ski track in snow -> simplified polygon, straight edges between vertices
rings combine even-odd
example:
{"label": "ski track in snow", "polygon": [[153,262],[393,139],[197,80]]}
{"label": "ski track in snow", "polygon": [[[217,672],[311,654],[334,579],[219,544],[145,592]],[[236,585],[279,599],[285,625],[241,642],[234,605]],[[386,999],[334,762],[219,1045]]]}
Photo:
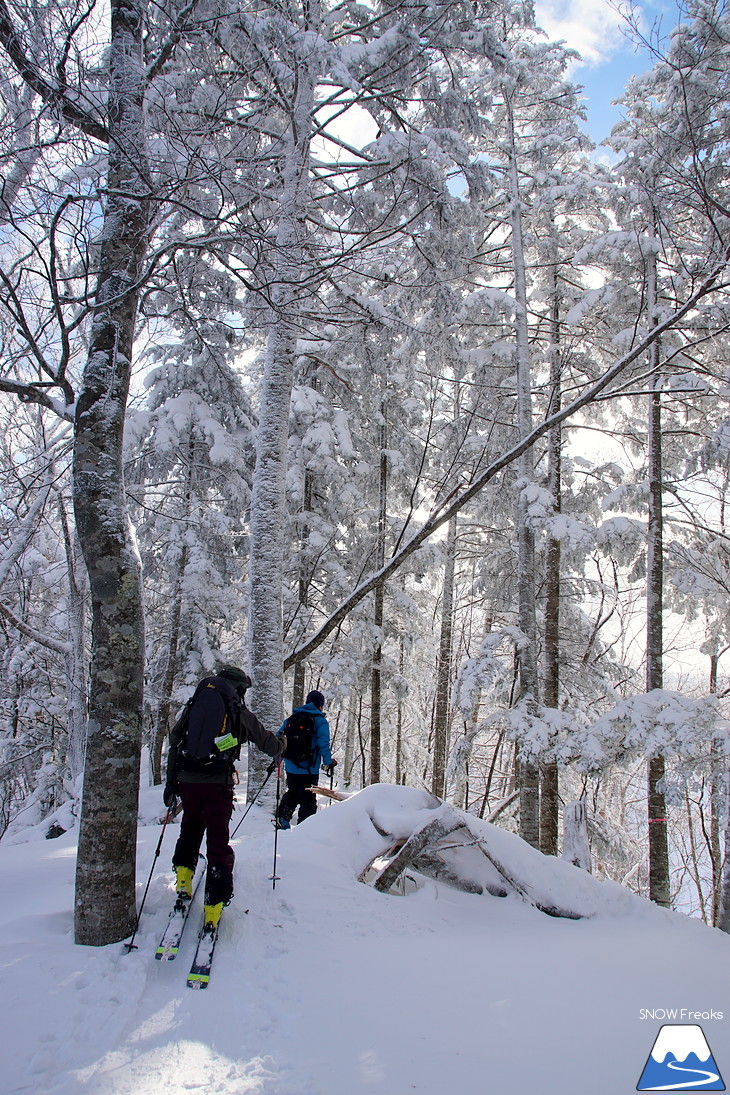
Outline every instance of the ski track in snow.
{"label": "ski track in snow", "polygon": [[[273,832],[265,810],[253,809],[236,838],[236,897],[223,916],[210,987],[201,993],[185,988],[203,902],[198,896],[176,961],[156,962],[153,957],[173,899],[170,859],[175,835],[166,835],[136,939],[139,949],[128,955],[121,944],[99,949],[74,947],[72,937],[74,844],[71,834],[55,840],[0,846],[0,865],[6,882],[0,897],[0,961],[6,1015],[0,1029],[4,1095],[319,1095],[444,1095],[452,1091],[548,1095],[617,1095],[634,1090],[657,1028],[638,1019],[640,1007],[719,1007],[730,1018],[727,972],[730,939],[716,931],[608,890],[605,914],[576,922],[549,918],[515,898],[500,899],[459,893],[430,881],[409,898],[381,895],[354,880],[373,832],[352,802],[327,808],[300,829],[279,834],[278,888],[271,889]],[[140,899],[159,834],[159,826],[142,826],[139,849]],[[727,1021],[704,1027],[715,1053],[727,1044]],[[586,892],[586,877],[576,875],[576,893]],[[153,803],[160,789],[143,792]]]}

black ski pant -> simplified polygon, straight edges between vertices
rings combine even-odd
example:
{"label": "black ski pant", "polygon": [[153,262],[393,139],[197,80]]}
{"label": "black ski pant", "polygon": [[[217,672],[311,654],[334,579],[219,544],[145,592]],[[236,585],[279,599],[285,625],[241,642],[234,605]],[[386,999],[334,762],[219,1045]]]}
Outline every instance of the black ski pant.
{"label": "black ski pant", "polygon": [[229,841],[230,820],[232,815],[234,792],[232,786],[219,783],[186,783],[178,780],[178,790],[183,808],[180,832],[173,856],[173,867],[182,866],[195,870],[203,838],[206,835],[207,869],[205,892],[205,904],[229,903],[233,895],[233,872],[235,856]]}
{"label": "black ski pant", "polygon": [[316,795],[308,789],[317,782],[317,774],[306,774],[286,773],[287,789],[280,801],[278,811],[279,818],[290,822],[298,806],[298,823],[317,812]]}

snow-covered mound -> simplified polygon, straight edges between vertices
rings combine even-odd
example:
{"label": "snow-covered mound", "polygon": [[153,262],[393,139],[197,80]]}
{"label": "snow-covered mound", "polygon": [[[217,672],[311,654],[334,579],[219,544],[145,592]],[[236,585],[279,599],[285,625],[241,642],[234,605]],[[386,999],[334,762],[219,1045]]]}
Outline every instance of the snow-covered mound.
{"label": "snow-covered mound", "polygon": [[[473,834],[530,895],[510,891],[505,899],[462,892],[425,876],[408,898],[378,892],[356,879],[394,834],[403,839],[434,818],[441,808],[425,792],[379,785],[333,805],[289,832],[278,832],[277,887],[272,888],[274,833],[269,812],[254,806],[236,836],[236,896],[223,917],[211,984],[205,993],[185,988],[199,914],[199,897],[177,961],[162,964],[152,958],[172,902],[171,857],[177,826],[168,826],[137,935],[139,949],[127,955],[122,944],[99,949],[76,947],[72,937],[74,835],[0,847],[0,965],[4,1010],[0,1033],[2,1095],[305,1095],[443,1095],[447,1092],[517,1092],[524,1095],[611,1095],[635,1090],[663,1020],[646,1009],[693,1009],[684,1022],[700,1023],[721,1073],[730,1075],[727,976],[730,942],[724,934],[665,911],[526,848],[517,837],[467,818]],[[141,898],[160,835],[160,824],[140,825],[138,885]],[[536,895],[548,903],[579,905],[587,915],[578,920],[550,918],[530,903]],[[458,831],[453,837],[472,872],[486,871],[487,858]],[[144,791],[141,817],[160,817],[160,788]]]}
{"label": "snow-covered mound", "polygon": [[545,856],[514,834],[459,810],[443,805],[426,791],[393,785],[379,784],[368,787],[337,806],[336,810],[323,810],[308,825],[294,831],[294,838],[300,843],[301,853],[319,861],[329,858],[340,864],[357,879],[369,863],[397,840],[407,838],[438,818],[460,826],[436,846],[445,865],[456,878],[471,884],[473,890],[504,896],[517,893],[530,903],[544,909],[564,911],[576,917],[638,915],[648,910],[654,915],[658,911],[622,887],[610,882],[596,880],[586,872],[559,858]]}

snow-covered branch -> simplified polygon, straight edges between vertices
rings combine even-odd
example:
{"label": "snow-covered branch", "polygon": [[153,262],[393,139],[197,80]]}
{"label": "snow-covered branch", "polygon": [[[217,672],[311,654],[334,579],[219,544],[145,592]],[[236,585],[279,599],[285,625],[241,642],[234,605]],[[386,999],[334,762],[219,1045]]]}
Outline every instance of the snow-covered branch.
{"label": "snow-covered branch", "polygon": [[719,279],[727,267],[730,254],[729,248],[722,259],[681,307],[650,331],[629,351],[620,358],[596,381],[588,386],[583,393],[559,411],[545,419],[477,476],[472,484],[436,515],[428,518],[421,528],[388,562],[354,590],[310,639],[286,658],[284,665],[286,669],[308,657],[367,595],[384,582],[440,528],[456,514],[502,471],[513,463],[553,427],[568,420],[591,403],[603,392],[635,361],[641,357],[652,345],[696,307],[699,302],[715,290]]}

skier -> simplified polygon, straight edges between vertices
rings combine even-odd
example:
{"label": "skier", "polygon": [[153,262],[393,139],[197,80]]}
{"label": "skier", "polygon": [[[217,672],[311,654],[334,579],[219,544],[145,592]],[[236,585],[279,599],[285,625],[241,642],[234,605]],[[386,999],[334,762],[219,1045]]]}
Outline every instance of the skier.
{"label": "skier", "polygon": [[234,771],[242,743],[248,740],[271,757],[278,757],[286,747],[286,738],[268,731],[245,704],[245,692],[252,682],[245,672],[234,666],[224,666],[216,676],[204,678],[170,733],[167,775],[163,800],[168,809],[174,809],[179,795],[183,809],[180,831],[173,858],[178,898],[191,899],[193,878],[203,837],[207,834],[207,869],[204,904],[204,924],[216,929],[224,906],[229,903],[233,895],[234,852],[229,843],[229,830],[234,798]]}
{"label": "skier", "polygon": [[[298,823],[317,812],[316,794],[309,790],[317,781],[317,774],[322,760],[328,775],[333,775],[337,761],[332,758],[330,747],[330,731],[328,721],[324,714],[325,697],[319,690],[313,690],[308,693],[305,705],[294,709],[291,716],[285,721],[279,731],[279,736],[286,736],[289,744],[284,754],[287,788],[280,801],[277,812],[277,824],[282,829],[289,829],[295,811],[298,807]],[[301,735],[301,744],[297,750],[297,739]]]}

